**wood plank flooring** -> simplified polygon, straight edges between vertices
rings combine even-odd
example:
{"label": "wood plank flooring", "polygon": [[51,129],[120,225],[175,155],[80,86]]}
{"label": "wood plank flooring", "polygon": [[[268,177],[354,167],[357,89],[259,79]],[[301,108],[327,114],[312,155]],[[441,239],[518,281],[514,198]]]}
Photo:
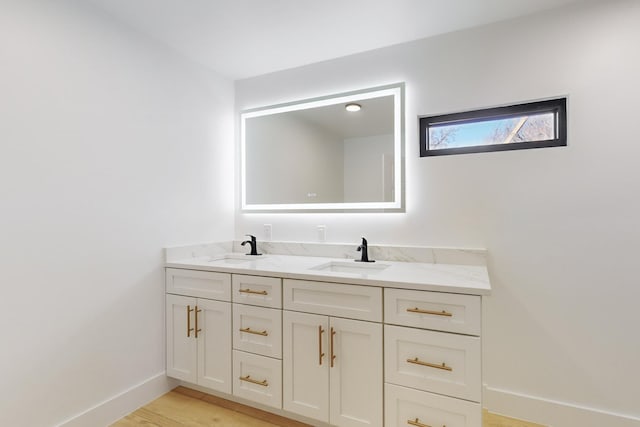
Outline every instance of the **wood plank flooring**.
{"label": "wood plank flooring", "polygon": [[483,427],[546,427],[539,424],[516,419],[495,414],[489,412],[485,409],[483,412]]}
{"label": "wood plank flooring", "polygon": [[[177,388],[144,406],[115,423],[111,427],[217,427],[311,427],[311,426],[260,410],[183,387]],[[541,425],[494,414],[483,410],[483,427],[545,427]]]}
{"label": "wood plank flooring", "polygon": [[115,423],[110,427],[181,427],[185,426],[192,427],[311,427],[306,424],[301,423],[263,411],[183,387],[177,388],[137,410]]}

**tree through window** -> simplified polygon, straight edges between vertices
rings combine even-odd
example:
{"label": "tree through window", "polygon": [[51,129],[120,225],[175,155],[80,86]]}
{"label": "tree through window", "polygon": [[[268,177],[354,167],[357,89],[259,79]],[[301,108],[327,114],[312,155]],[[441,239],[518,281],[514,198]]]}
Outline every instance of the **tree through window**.
{"label": "tree through window", "polygon": [[422,157],[438,155],[453,154],[562,146],[566,146],[566,98],[548,100],[523,104],[436,116],[424,117],[420,119],[420,152]]}

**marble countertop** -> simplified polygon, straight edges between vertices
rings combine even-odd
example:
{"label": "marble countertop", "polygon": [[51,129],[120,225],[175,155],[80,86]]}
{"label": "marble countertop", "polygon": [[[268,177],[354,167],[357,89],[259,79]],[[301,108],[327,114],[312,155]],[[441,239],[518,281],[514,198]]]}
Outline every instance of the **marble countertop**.
{"label": "marble countertop", "polygon": [[[490,293],[491,287],[486,266],[480,265],[464,265],[380,260],[363,266],[352,259],[274,254],[267,254],[259,256],[249,256],[242,253],[213,254],[180,259],[168,259],[165,265],[167,267],[285,278],[362,285],[479,295],[486,295]],[[332,263],[335,270],[353,270],[351,271],[338,271],[324,270]]]}

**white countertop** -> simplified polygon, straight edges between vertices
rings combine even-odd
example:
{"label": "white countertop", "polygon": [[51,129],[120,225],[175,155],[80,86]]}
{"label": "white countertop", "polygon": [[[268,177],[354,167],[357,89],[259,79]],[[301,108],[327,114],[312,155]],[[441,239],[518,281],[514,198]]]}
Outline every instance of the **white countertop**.
{"label": "white countertop", "polygon": [[371,272],[341,272],[318,270],[312,268],[334,262],[348,267],[347,263],[351,263],[358,268],[360,264],[350,259],[321,257],[267,254],[259,256],[251,256],[236,253],[223,255],[201,256],[166,262],[166,267],[285,278],[386,287],[479,295],[487,295],[492,291],[486,266],[424,263],[377,260],[375,264],[369,264],[361,268],[365,270],[370,267]]}

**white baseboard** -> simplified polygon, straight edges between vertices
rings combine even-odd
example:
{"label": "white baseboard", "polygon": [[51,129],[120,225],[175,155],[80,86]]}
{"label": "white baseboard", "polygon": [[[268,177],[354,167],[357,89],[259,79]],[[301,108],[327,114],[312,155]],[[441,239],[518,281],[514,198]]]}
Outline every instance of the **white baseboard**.
{"label": "white baseboard", "polygon": [[[491,412],[552,427],[640,427],[640,418],[536,397],[490,387],[484,385],[483,406]],[[176,387],[180,383],[169,378],[162,372],[60,423],[56,427],[87,427],[108,426],[123,417]],[[279,413],[272,408],[268,408],[270,412]],[[191,388],[197,388],[190,384],[184,384]]]}
{"label": "white baseboard", "polygon": [[85,411],[70,418],[59,424],[57,427],[89,427],[108,426],[144,405],[173,389],[178,384],[174,380],[167,378],[164,371],[90,408]]}
{"label": "white baseboard", "polygon": [[640,427],[640,418],[561,402],[521,394],[509,391],[489,387],[484,385],[483,404],[485,408],[494,413],[541,424],[545,426],[555,427]]}

